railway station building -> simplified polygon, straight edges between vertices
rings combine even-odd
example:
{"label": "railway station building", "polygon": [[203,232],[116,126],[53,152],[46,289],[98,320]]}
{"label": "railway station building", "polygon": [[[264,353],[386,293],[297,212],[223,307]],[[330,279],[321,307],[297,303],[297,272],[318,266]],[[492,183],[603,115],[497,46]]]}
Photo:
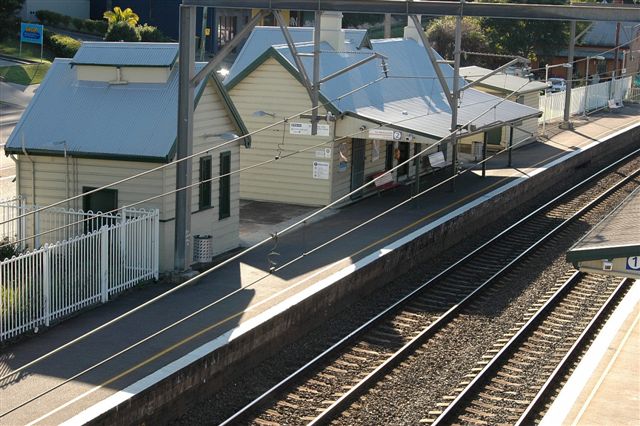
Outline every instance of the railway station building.
{"label": "railway station building", "polygon": [[[174,160],[176,147],[178,90],[178,43],[131,43],[85,42],[72,59],[56,59],[8,141],[4,151],[16,161],[17,191],[29,205],[46,206],[138,174],[144,175],[92,194],[79,197],[64,204],[66,208],[105,212],[124,207],[159,209],[159,264],[161,272],[173,269],[176,164],[156,171],[148,171]],[[191,218],[191,235],[213,235],[213,256],[239,246],[239,174],[212,180],[217,176],[239,169],[239,151],[250,145],[250,138],[234,140],[247,132],[221,81],[213,74],[196,88],[193,154],[212,149],[192,159]],[[29,223],[28,235],[33,235],[34,228]],[[201,69],[206,63],[197,63],[196,68]]]}
{"label": "railway station building", "polygon": [[[225,79],[224,83],[249,130],[255,131],[286,118],[294,117],[286,122],[253,135],[252,149],[241,152],[241,167],[245,168],[278,157],[282,160],[243,172],[240,185],[241,198],[315,206],[324,205],[337,200],[417,153],[424,152],[418,160],[393,171],[393,184],[409,182],[417,175],[433,171],[428,155],[442,150],[445,164],[451,165],[451,146],[447,140],[451,124],[451,108],[418,33],[421,29],[408,25],[402,38],[369,40],[365,30],[341,29],[342,13],[325,13],[322,18],[320,40],[320,81],[320,100],[318,134],[311,135],[310,119],[297,117],[299,113],[309,114],[311,102],[291,51],[279,27],[256,27],[248,38]],[[465,124],[460,130],[461,137],[475,135],[482,141],[484,131],[510,123],[539,117],[538,109],[469,88],[461,94],[457,122]],[[289,28],[292,38],[307,74],[313,75],[313,28]],[[442,63],[440,67],[450,87],[453,76],[452,66]],[[334,77],[332,75],[373,55],[378,57]],[[365,194],[353,195],[350,201]],[[372,184],[368,191],[376,191]]]}

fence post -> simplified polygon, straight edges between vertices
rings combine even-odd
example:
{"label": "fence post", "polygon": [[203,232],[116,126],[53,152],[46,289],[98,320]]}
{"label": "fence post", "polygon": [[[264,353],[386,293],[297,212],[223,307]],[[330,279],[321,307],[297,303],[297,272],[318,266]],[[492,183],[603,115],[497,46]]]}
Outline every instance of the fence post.
{"label": "fence post", "polygon": [[40,246],[40,212],[36,211],[33,216],[34,216],[34,249],[38,249]]}
{"label": "fence post", "polygon": [[50,325],[51,309],[51,283],[52,279],[51,272],[51,251],[49,245],[45,245],[43,251],[43,294],[44,322],[47,327]]}
{"label": "fence post", "polygon": [[109,263],[108,242],[108,229],[109,229],[107,225],[103,225],[100,230],[100,276],[101,302],[104,303],[108,301],[108,267]]}
{"label": "fence post", "polygon": [[159,210],[156,209],[153,218],[153,239],[154,243],[153,250],[154,279],[157,280],[159,279],[159,244],[160,246],[159,237]]}

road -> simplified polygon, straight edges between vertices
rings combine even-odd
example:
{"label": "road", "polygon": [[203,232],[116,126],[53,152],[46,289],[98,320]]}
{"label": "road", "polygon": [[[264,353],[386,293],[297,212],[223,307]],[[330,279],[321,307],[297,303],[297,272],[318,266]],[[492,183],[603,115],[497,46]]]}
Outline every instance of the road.
{"label": "road", "polygon": [[15,164],[12,159],[4,155],[4,146],[24,111],[24,107],[18,105],[5,103],[0,103],[0,145],[1,149],[0,156],[0,199],[12,198],[16,193],[16,188],[14,180],[15,176]]}

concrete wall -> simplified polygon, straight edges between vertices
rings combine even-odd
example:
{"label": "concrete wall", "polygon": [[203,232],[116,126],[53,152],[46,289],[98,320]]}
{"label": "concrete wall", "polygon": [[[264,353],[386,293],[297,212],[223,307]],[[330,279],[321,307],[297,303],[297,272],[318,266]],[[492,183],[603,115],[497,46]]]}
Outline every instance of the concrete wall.
{"label": "concrete wall", "polygon": [[[533,176],[525,181],[425,233],[421,236],[296,304],[279,315],[249,331],[150,388],[134,396],[97,419],[94,424],[126,424],[144,422],[151,424],[169,418],[181,406],[195,403],[200,395],[204,395],[221,387],[226,379],[249,368],[319,324],[322,319],[332,316],[352,302],[382,286],[414,266],[431,258],[464,239],[467,235],[480,230],[515,208],[562,182],[569,182],[572,178],[585,177],[592,173],[587,166],[598,166],[613,158],[619,158],[621,154],[639,148],[640,126],[626,133],[619,135],[571,158],[554,168]],[[311,322],[307,320],[311,317],[315,319]]]}

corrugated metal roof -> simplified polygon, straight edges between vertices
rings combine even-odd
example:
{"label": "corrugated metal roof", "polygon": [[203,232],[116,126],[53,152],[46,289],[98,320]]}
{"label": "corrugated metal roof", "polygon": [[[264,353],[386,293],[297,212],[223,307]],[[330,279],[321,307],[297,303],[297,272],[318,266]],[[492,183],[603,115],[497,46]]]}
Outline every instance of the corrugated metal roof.
{"label": "corrugated metal roof", "polygon": [[633,193],[608,216],[595,226],[577,243],[567,252],[567,259],[572,262],[576,262],[590,260],[611,259],[618,257],[635,256],[640,255],[640,234],[637,230],[637,223],[640,216],[640,189],[636,189]]}
{"label": "corrugated metal roof", "polygon": [[[574,58],[584,58],[589,57],[602,56],[607,59],[614,59],[615,55],[615,51],[611,50],[605,53],[603,51],[596,48],[588,48],[576,46],[574,52]],[[558,51],[556,56],[563,57],[568,57],[569,53],[568,49],[562,49]],[[619,58],[623,55],[619,54]]]}
{"label": "corrugated metal roof", "polygon": [[[543,90],[549,86],[543,82],[537,81],[530,81],[526,78],[521,77],[504,73],[497,73],[482,81],[479,85],[507,92],[526,93]],[[493,70],[477,66],[460,67],[460,74],[467,80],[472,82],[479,79]]]}
{"label": "corrugated metal roof", "polygon": [[72,64],[83,65],[128,66],[165,67],[169,67],[173,65],[177,59],[178,53],[178,43],[157,43],[125,42],[83,42],[80,48],[72,60]]}
{"label": "corrugated metal roof", "polygon": [[[413,40],[398,39],[372,40],[373,51],[386,56],[389,67],[389,77],[341,99],[336,99],[377,79],[382,75],[380,61],[376,60],[367,63],[322,84],[321,93],[341,112],[350,113],[382,123],[398,123],[399,127],[408,128],[425,135],[440,138],[448,135],[451,122],[451,109],[426,53],[421,45]],[[539,110],[469,88],[462,93],[459,111],[459,124],[464,125],[470,121],[478,128],[499,122],[511,122],[538,115]],[[369,50],[362,49],[359,53],[327,53],[321,55],[321,76],[326,76],[355,62],[360,61]],[[290,50],[284,45],[273,49],[295,67]],[[446,79],[451,82],[453,78],[453,70],[448,64],[442,64],[441,68]],[[312,69],[312,57],[303,56],[302,61],[309,74]],[[310,43],[296,45],[301,53],[311,52],[313,47]],[[321,47],[324,52],[331,47],[324,42]]]}
{"label": "corrugated metal roof", "polygon": [[[586,46],[592,46],[613,47],[617,44],[615,43],[616,33],[616,22],[602,21],[596,21],[582,38],[579,43]],[[621,26],[619,36],[619,44],[625,44],[630,42],[634,38],[633,31],[634,26],[638,25],[638,22],[620,22]]]}
{"label": "corrugated metal roof", "polygon": [[[6,152],[21,152],[23,136],[26,149],[34,153],[62,155],[65,148],[63,144],[54,144],[59,141],[65,141],[67,152],[71,155],[108,158],[121,157],[153,161],[166,160],[171,152],[176,137],[177,116],[178,80],[177,68],[173,70],[166,84],[148,83],[133,83],[122,85],[111,85],[105,82],[87,81],[77,81],[75,69],[71,66],[72,60],[58,58],[53,63],[44,80],[11,135],[6,146]],[[205,63],[197,63],[196,70],[202,69]],[[205,80],[197,90],[202,90]]]}
{"label": "corrugated metal roof", "polygon": [[[233,79],[238,74],[248,66],[257,58],[272,46],[283,45],[287,44],[279,27],[267,26],[268,27],[258,26],[252,31],[229,71],[228,76],[224,79],[225,83]],[[363,29],[342,29],[345,34],[346,50],[350,50],[354,51],[360,48],[366,36],[367,31]],[[288,28],[294,43],[312,42],[314,27],[296,27]]]}

